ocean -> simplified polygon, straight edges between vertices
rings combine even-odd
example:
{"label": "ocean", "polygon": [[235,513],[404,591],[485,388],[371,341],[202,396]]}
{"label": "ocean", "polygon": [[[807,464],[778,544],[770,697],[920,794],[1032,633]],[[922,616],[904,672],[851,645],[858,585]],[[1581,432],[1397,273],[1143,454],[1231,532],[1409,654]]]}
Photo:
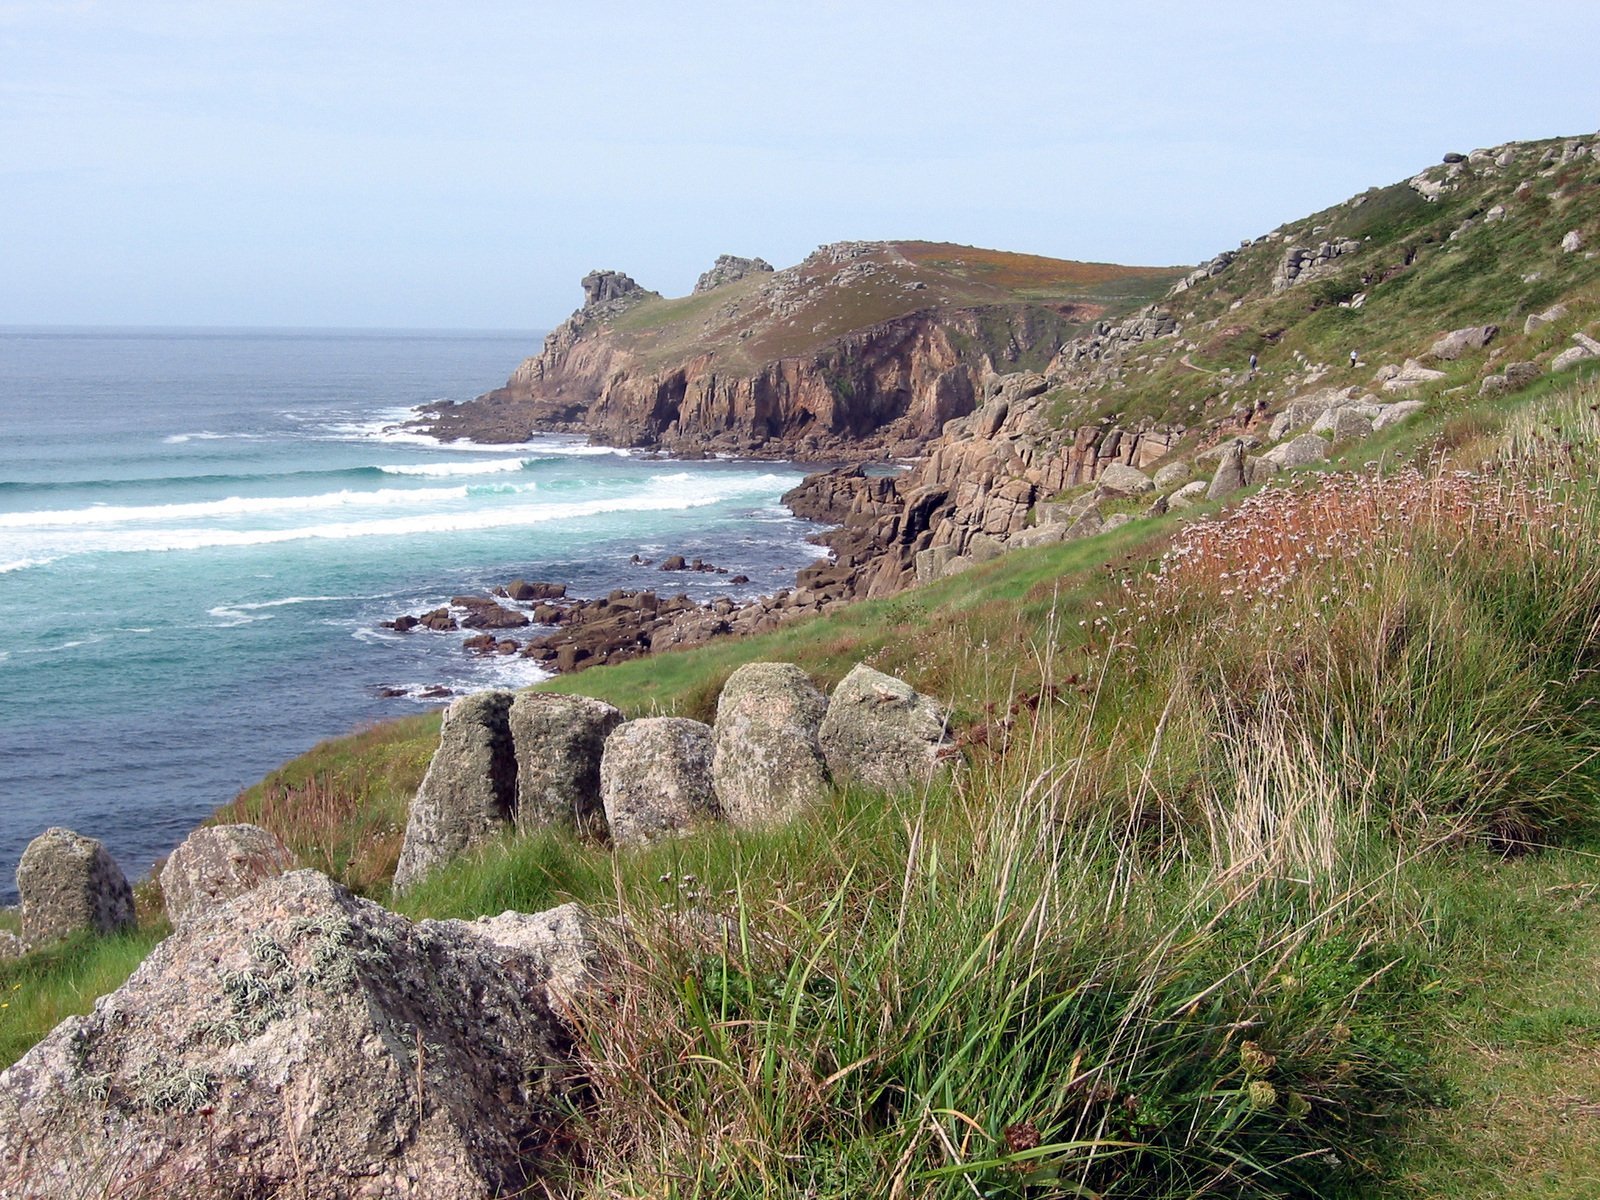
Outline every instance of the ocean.
{"label": "ocean", "polygon": [[[101,839],[131,878],[144,873],[210,812],[280,763],[327,737],[441,702],[423,691],[528,685],[544,675],[529,659],[473,657],[461,648],[467,633],[391,632],[379,623],[520,578],[563,582],[576,597],[623,587],[745,599],[783,586],[820,552],[804,540],[816,527],[792,517],[778,499],[804,476],[793,464],[665,461],[546,435],[509,447],[443,443],[395,428],[425,402],[468,398],[499,384],[540,339],[520,332],[137,330],[0,328],[0,902],[14,902],[13,870],[28,840],[55,824]],[[669,574],[629,560],[680,553],[728,568],[729,575]]]}

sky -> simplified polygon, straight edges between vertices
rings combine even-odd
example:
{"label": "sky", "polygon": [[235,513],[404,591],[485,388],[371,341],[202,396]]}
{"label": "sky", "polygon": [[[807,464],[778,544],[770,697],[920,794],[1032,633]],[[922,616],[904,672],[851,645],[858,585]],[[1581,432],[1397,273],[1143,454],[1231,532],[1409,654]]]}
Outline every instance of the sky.
{"label": "sky", "polygon": [[683,295],[720,252],[761,256],[783,268],[823,243],[848,239],[929,239],[1092,261],[1186,265],[1368,188],[1404,179],[1451,151],[1600,129],[1600,1],[1348,0],[1338,3],[1025,0],[823,3],[404,0],[0,1],[0,324],[64,324],[545,329],[580,302],[579,278],[593,268],[621,269],[665,295]]}

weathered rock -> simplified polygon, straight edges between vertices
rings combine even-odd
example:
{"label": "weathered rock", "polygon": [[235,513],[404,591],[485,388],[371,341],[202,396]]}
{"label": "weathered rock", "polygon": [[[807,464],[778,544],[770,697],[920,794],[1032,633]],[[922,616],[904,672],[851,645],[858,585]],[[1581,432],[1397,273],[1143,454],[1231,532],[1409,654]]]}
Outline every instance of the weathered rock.
{"label": "weathered rock", "polygon": [[1186,484],[1173,493],[1168,499],[1169,508],[1175,510],[1188,508],[1205,500],[1209,489],[1209,481],[1201,479]]}
{"label": "weathered rock", "polygon": [[1327,459],[1329,443],[1321,437],[1311,433],[1307,433],[1281,444],[1262,456],[1263,460],[1280,469],[1292,469]]}
{"label": "weathered rock", "polygon": [[1228,495],[1247,485],[1244,467],[1245,444],[1237,438],[1228,443],[1217,464],[1217,468],[1206,493],[1207,499],[1215,500]]}
{"label": "weathered rock", "polygon": [[1436,358],[1446,360],[1456,360],[1469,350],[1480,349],[1488,345],[1500,331],[1498,325],[1488,325],[1467,327],[1455,330],[1438,339],[1431,348],[1431,354]]}
{"label": "weathered rock", "polygon": [[908,683],[858,663],[834,689],[818,737],[832,775],[839,782],[855,781],[890,793],[925,786],[957,753],[948,738],[946,713],[936,700],[914,690]]}
{"label": "weathered rock", "polygon": [[1551,361],[1550,367],[1552,371],[1560,371],[1596,357],[1593,353],[1583,346],[1579,345],[1567,349],[1558,354]]}
{"label": "weathered rock", "polygon": [[515,696],[509,691],[488,691],[459,698],[446,710],[441,729],[441,740],[412,804],[394,883],[397,892],[405,889],[474,845],[509,827],[515,805],[516,760],[507,716]]}
{"label": "weathered rock", "polygon": [[608,703],[587,697],[523,692],[515,697],[507,716],[516,762],[515,827],[524,832],[553,823],[583,832],[602,832],[606,826],[600,795],[600,763],[606,738],[623,720],[623,713]]}
{"label": "weathered rock", "polygon": [[1563,238],[1561,244],[1562,251],[1566,253],[1572,253],[1582,250],[1585,245],[1585,240],[1581,232],[1577,230],[1571,230]]}
{"label": "weathered rock", "polygon": [[21,902],[22,938],[37,947],[84,929],[107,935],[135,924],[135,906],[132,890],[124,874],[100,842],[60,827],[52,827],[31,841],[21,857],[15,877]]}
{"label": "weathered rock", "polygon": [[1536,364],[1529,362],[1514,362],[1506,365],[1503,371],[1486,377],[1480,382],[1479,395],[1486,396],[1504,394],[1524,387],[1538,377],[1539,370]]}
{"label": "weathered rock", "polygon": [[1118,463],[1113,463],[1102,470],[1095,481],[1102,490],[1126,496],[1142,495],[1155,490],[1156,485],[1150,477],[1140,470]]}
{"label": "weathered rock", "polygon": [[699,277],[693,289],[693,294],[701,294],[723,285],[741,280],[752,274],[771,274],[775,269],[762,258],[747,258],[724,254],[718,256],[713,266]]}
{"label": "weathered rock", "polygon": [[685,718],[659,717],[623,722],[607,738],[601,764],[601,793],[612,842],[619,845],[638,844],[677,834],[719,815],[712,779],[712,734],[709,725]]}
{"label": "weathered rock", "polygon": [[1362,410],[1348,406],[1328,410],[1312,424],[1310,432],[1314,434],[1327,434],[1337,441],[1364,438],[1372,434],[1372,421]]}
{"label": "weathered rock", "polygon": [[1526,318],[1524,326],[1524,334],[1530,334],[1542,326],[1558,322],[1566,317],[1569,313],[1567,306],[1562,304],[1557,304],[1536,314],[1531,314]]}
{"label": "weathered rock", "polygon": [[219,903],[230,900],[295,867],[294,858],[276,835],[254,824],[204,826],[192,832],[167,860],[159,876],[167,915],[175,927],[185,926]]}
{"label": "weathered rock", "polygon": [[8,930],[0,930],[0,962],[16,959],[28,952],[28,945],[20,937]]}
{"label": "weathered rock", "polygon": [[552,1005],[551,984],[565,981],[586,951],[563,932],[572,921],[547,913],[542,941],[492,922],[411,923],[311,872],[297,870],[203,914],[157,947],[124,985],[84,1016],[69,1018],[0,1077],[0,1195],[49,1198],[101,1194],[180,1196],[204,1200],[293,1195],[308,1200],[380,1195],[479,1200],[535,1188],[569,1082],[571,1037]]}
{"label": "weathered rock", "polygon": [[719,697],[713,732],[712,778],[719,807],[727,820],[737,825],[758,826],[789,819],[826,795],[831,779],[817,738],[827,702],[802,669],[792,664],[766,662],[743,665],[728,678]]}
{"label": "weathered rock", "polygon": [[1153,479],[1156,487],[1163,490],[1180,485],[1188,481],[1192,473],[1190,465],[1185,462],[1175,462],[1164,466],[1155,472]]}
{"label": "weathered rock", "polygon": [[1384,391],[1393,392],[1408,390],[1426,383],[1445,378],[1445,372],[1424,367],[1414,359],[1407,359],[1402,367],[1394,374],[1383,381],[1381,385]]}
{"label": "weathered rock", "polygon": [[567,589],[566,585],[541,581],[530,582],[519,578],[506,585],[505,592],[509,598],[522,602],[557,600],[565,598]]}
{"label": "weathered rock", "polygon": [[1373,420],[1372,425],[1374,431],[1380,431],[1392,425],[1403,422],[1426,406],[1420,401],[1402,401],[1382,406]]}

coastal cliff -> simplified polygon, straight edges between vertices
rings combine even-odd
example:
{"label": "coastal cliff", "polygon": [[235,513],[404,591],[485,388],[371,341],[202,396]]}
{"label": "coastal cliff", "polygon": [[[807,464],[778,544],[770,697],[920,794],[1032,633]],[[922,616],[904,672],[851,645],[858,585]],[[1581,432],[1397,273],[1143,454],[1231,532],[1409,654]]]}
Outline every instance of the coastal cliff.
{"label": "coastal cliff", "polygon": [[861,460],[913,454],[951,420],[972,412],[993,376],[1050,362],[1060,347],[1111,313],[1123,313],[1177,279],[1176,271],[1077,263],[931,243],[846,242],[823,247],[793,269],[774,271],[762,261],[723,256],[688,298],[665,300],[619,272],[594,272],[584,280],[585,302],[502,387],[463,405],[434,405],[423,426],[440,437],[506,442],[522,440],[531,430],[583,434],[602,444],[651,448],[686,457],[721,453],[809,461]]}

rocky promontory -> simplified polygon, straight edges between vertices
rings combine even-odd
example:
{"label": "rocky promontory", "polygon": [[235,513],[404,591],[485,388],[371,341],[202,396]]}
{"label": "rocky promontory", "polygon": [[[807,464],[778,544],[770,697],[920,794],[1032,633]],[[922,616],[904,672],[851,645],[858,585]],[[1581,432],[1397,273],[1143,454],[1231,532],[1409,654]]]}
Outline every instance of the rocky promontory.
{"label": "rocky promontory", "polygon": [[807,461],[853,461],[914,453],[953,419],[971,413],[994,374],[1048,362],[1064,344],[1110,313],[1127,311],[1139,297],[1157,293],[1176,277],[1175,271],[1076,263],[931,243],[847,242],[824,246],[795,267],[775,272],[764,261],[723,255],[685,299],[664,299],[619,272],[594,272],[584,279],[585,302],[502,387],[464,404],[440,404],[429,409],[421,427],[437,436],[489,442],[521,441],[534,431],[581,434],[606,445],[650,448],[693,458],[716,453]]}

